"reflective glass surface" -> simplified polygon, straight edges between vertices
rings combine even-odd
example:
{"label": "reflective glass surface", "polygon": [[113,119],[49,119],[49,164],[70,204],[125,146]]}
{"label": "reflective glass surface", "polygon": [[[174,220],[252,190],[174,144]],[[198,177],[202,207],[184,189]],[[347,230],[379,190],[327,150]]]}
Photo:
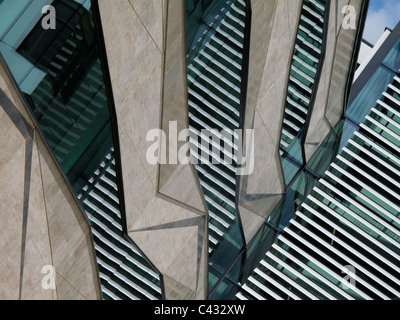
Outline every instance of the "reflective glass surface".
{"label": "reflective glass surface", "polygon": [[[399,179],[400,175],[400,79],[382,65],[363,89],[346,114],[320,146],[304,170],[292,184],[290,189],[271,214],[266,223],[255,236],[256,241],[249,244],[210,298],[216,299],[218,295],[231,298],[237,288],[232,282],[242,287],[234,296],[238,299],[358,299],[397,299],[400,295],[399,284],[400,222],[399,218],[400,204],[398,195],[400,191]],[[388,66],[398,71],[398,42],[384,61]],[[356,269],[356,285],[347,286],[343,281],[343,274],[352,267]],[[258,247],[266,246],[254,258],[246,260],[253,245]],[[269,232],[273,236],[260,239]]]}
{"label": "reflective glass surface", "polygon": [[382,63],[392,69],[398,71],[400,68],[400,39],[396,44],[391,50]]}
{"label": "reflective glass surface", "polygon": [[227,277],[240,285],[244,283],[245,279],[251,274],[254,268],[269,249],[279,233],[276,230],[265,224],[263,224],[260,229],[255,236],[249,243],[245,251],[241,255],[232,268],[228,271]]}
{"label": "reflective glass surface", "polygon": [[237,293],[240,288],[233,282],[229,281],[229,279],[225,278],[223,278],[223,279],[219,284],[215,291],[209,298],[209,300],[234,300]]}
{"label": "reflective glass surface", "polygon": [[[295,187],[296,192],[304,190],[303,196],[289,201],[290,208],[284,208],[283,212],[294,212],[289,221],[279,221],[279,226],[284,228],[267,251],[236,295],[237,299],[307,299],[340,300],[353,299],[360,300],[383,299],[389,300],[400,297],[400,285],[398,281],[400,262],[400,231],[399,216],[400,202],[399,198],[400,186],[397,179],[400,175],[400,157],[398,151],[400,147],[400,100],[390,92],[386,92],[397,106],[384,104],[372,109],[363,122],[353,133],[320,179],[308,184],[300,184]],[[343,273],[348,273],[354,281],[343,281]],[[392,84],[398,90],[400,79],[395,79]]]}
{"label": "reflective glass surface", "polygon": [[316,152],[307,164],[307,168],[319,176],[322,176],[336,156],[347,143],[349,139],[353,136],[354,132],[358,127],[350,121],[346,119],[342,119],[335,127],[330,133],[320,146]]}
{"label": "reflective glass surface", "polygon": [[[27,11],[39,13],[33,21],[32,29],[22,35],[19,26],[19,19],[11,25],[1,40],[0,51],[12,74],[18,84],[44,135],[46,140],[77,193],[85,186],[88,178],[106,150],[112,148],[110,118],[105,88],[103,74],[95,40],[92,16],[89,11],[78,3],[73,1],[54,1],[53,5],[57,12],[56,29],[44,30],[39,19],[41,15],[41,3],[28,1],[24,6],[13,8],[9,1],[5,1],[2,5],[9,7],[25,16]],[[103,152],[99,152],[99,148],[105,145]]]}
{"label": "reflective glass surface", "polygon": [[[162,297],[161,276],[151,263],[124,233],[120,202],[120,187],[117,177],[118,169],[115,157],[110,110],[115,107],[110,103],[101,59],[91,0],[20,0],[5,0],[0,2],[0,53],[36,122],[46,142],[64,173],[91,224],[102,292],[104,299],[158,299]],[[43,16],[41,8],[45,5],[51,5],[55,11],[55,17],[48,10]],[[43,28],[43,21],[49,24],[50,28]]]}

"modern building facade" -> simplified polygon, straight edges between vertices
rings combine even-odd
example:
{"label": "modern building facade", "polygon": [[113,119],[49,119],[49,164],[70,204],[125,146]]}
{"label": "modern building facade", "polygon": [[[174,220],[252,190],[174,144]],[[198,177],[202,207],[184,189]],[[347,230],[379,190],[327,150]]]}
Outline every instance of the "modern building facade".
{"label": "modern building facade", "polygon": [[[361,37],[368,8],[368,0],[72,0],[4,0],[0,2],[0,146],[0,196],[1,280],[0,299],[102,299],[106,300],[251,299],[393,299],[399,297],[399,241],[400,105],[399,52],[400,26],[386,32],[375,48],[369,49]],[[351,271],[355,272],[355,284],[341,281]]]}

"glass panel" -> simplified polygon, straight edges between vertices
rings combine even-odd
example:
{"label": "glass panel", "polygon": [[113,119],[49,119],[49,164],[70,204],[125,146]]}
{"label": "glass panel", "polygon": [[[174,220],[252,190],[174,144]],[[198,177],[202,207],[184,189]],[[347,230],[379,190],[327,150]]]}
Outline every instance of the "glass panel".
{"label": "glass panel", "polygon": [[307,166],[311,171],[321,176],[322,176],[329,166],[334,160],[337,155],[341,150],[347,143],[349,139],[353,136],[354,132],[358,127],[348,120],[341,120],[331,132],[318,149],[317,151],[310,160]]}
{"label": "glass panel", "polygon": [[317,180],[309,174],[303,171],[298,177],[274,210],[268,218],[267,221],[278,229],[283,230],[287,226],[289,222],[293,217],[300,205],[305,199],[317,182]]}
{"label": "glass panel", "polygon": [[209,293],[213,291],[215,286],[218,282],[222,276],[222,274],[216,270],[211,266],[209,267],[208,280],[208,287]]}
{"label": "glass panel", "polygon": [[381,98],[382,94],[386,89],[388,85],[392,80],[395,74],[384,67],[380,66],[378,69],[358,95],[349,107],[346,112],[346,116],[356,123],[358,124],[364,121],[365,116],[370,113],[372,107],[376,106],[376,101]]}
{"label": "glass panel", "polygon": [[[231,10],[230,8],[233,2],[232,0],[227,1],[219,0],[185,0],[186,26],[186,36],[188,59],[188,66],[192,63],[193,58],[198,55],[199,51],[203,49],[205,45],[209,42],[211,37],[216,34],[216,30],[220,27],[222,19],[226,19],[226,14]],[[231,12],[230,15],[236,16],[235,12]]]}
{"label": "glass panel", "polygon": [[[56,29],[43,30],[40,20],[31,30],[26,32],[25,37],[21,44],[15,49],[4,49],[8,42],[2,42],[4,46],[0,49],[6,62],[17,82],[21,85],[21,89],[45,136],[56,157],[77,193],[87,184],[87,176],[95,171],[93,165],[98,165],[105,152],[98,152],[99,147],[104,145],[108,151],[112,146],[110,137],[111,133],[110,117],[101,65],[96,46],[92,17],[89,11],[73,1],[55,1],[53,4],[57,13]],[[29,10],[41,11],[41,6],[31,6]]]}
{"label": "glass panel", "polygon": [[301,166],[290,158],[288,156],[282,155],[281,157],[282,167],[284,174],[286,185],[289,185],[295,177],[297,173],[301,170]]}
{"label": "glass panel", "polygon": [[260,261],[265,255],[265,253],[269,250],[279,234],[275,230],[264,224],[251,240],[245,250],[240,256],[232,267],[227,274],[227,278],[241,286],[247,278],[253,271],[254,267],[258,265]]}
{"label": "glass panel", "polygon": [[[218,247],[212,255],[212,259],[209,260],[210,265],[221,272],[225,272],[235,258],[243,248],[244,244],[242,237],[241,227],[237,218],[230,226],[229,230],[225,233],[223,238],[218,242]],[[213,232],[213,225],[209,228],[209,232],[212,236]],[[212,224],[211,220],[209,224]]]}
{"label": "glass panel", "polygon": [[235,296],[238,291],[239,291],[239,287],[237,285],[225,278],[224,278],[219,285],[215,291],[209,298],[209,300],[235,300]]}
{"label": "glass panel", "polygon": [[400,39],[396,44],[391,50],[382,63],[394,70],[399,70],[400,68]]}

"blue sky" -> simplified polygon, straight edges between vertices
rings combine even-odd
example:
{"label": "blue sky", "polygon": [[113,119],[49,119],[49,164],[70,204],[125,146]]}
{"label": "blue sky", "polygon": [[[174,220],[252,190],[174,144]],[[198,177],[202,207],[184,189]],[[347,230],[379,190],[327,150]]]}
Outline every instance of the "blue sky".
{"label": "blue sky", "polygon": [[364,39],[365,39],[373,44],[375,44],[385,30],[385,27],[394,28],[400,19],[400,0],[370,0],[370,5],[366,22],[364,33]]}

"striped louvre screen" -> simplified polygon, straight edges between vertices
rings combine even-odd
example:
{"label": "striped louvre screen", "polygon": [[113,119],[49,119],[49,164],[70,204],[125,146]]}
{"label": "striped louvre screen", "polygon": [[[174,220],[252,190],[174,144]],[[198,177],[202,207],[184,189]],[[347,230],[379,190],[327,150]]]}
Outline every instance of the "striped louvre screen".
{"label": "striped louvre screen", "polygon": [[142,300],[158,300],[162,298],[161,280],[160,275],[132,242],[127,240],[123,231],[119,203],[115,163],[113,147],[111,148],[78,197],[82,203],[91,224],[100,276],[103,298],[107,300],[119,300],[123,299]]}
{"label": "striped louvre screen", "polygon": [[[212,253],[237,218],[237,214],[235,206],[236,180],[236,157],[234,151],[238,149],[236,141],[239,137],[234,130],[239,129],[243,56],[246,16],[246,4],[244,0],[227,1],[220,13],[202,39],[201,47],[188,67],[188,80],[189,128],[191,132],[191,154],[196,163],[196,168],[209,211],[209,253]],[[210,132],[217,130],[216,136],[222,140],[221,130],[235,137],[228,142],[230,151],[204,134],[203,130]],[[204,141],[209,141],[209,147],[204,146]]]}
{"label": "striped louvre screen", "polygon": [[240,291],[237,295],[237,299],[348,299],[367,300],[400,298],[400,118],[400,79],[395,76],[394,81],[383,95],[335,160],[298,210],[288,226],[277,237],[275,242],[242,286]]}

